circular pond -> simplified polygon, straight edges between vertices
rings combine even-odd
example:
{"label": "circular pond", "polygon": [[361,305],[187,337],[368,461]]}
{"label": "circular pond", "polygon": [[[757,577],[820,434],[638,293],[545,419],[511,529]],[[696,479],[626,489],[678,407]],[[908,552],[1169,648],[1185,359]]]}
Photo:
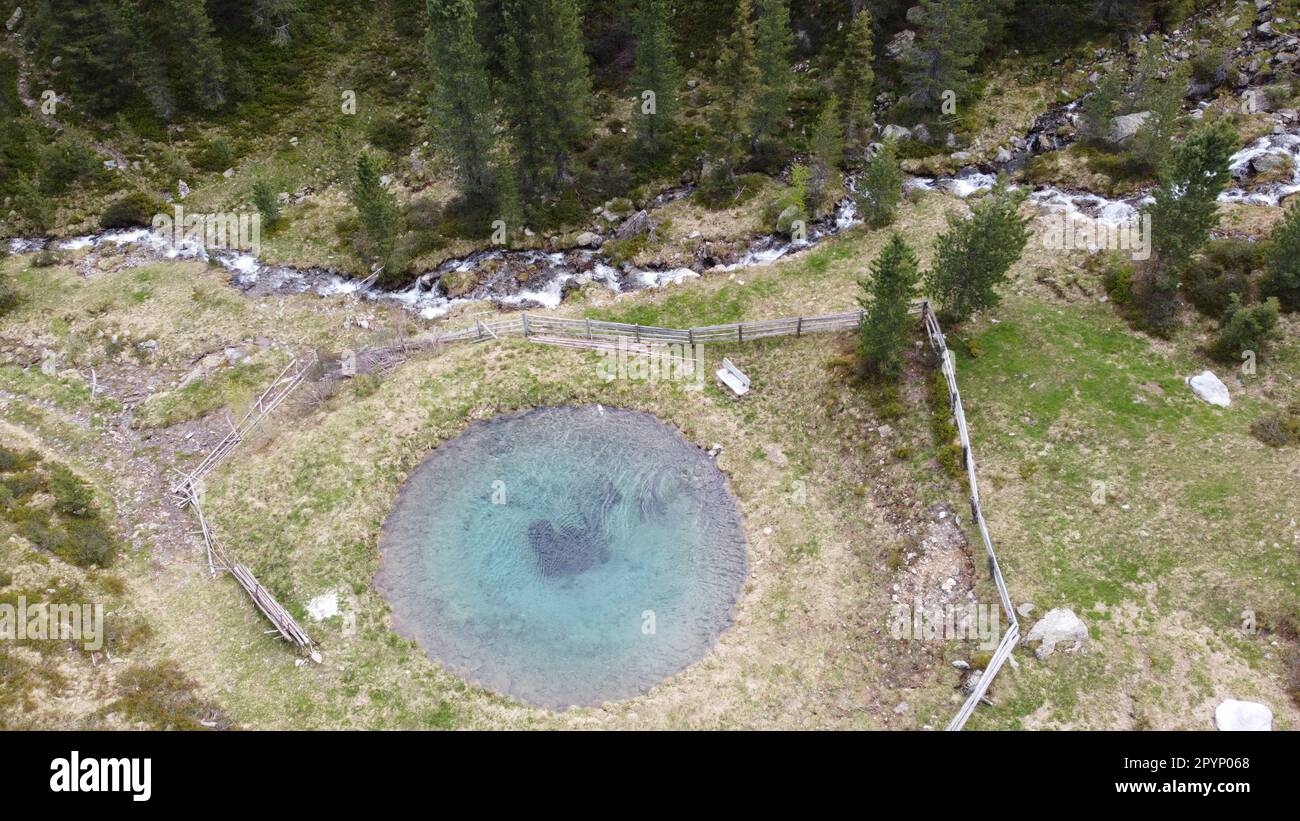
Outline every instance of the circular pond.
{"label": "circular pond", "polygon": [[724,477],[710,459],[669,426],[644,413],[591,406],[539,409],[478,423],[432,452],[412,474],[384,526],[380,541],[382,567],[375,581],[392,606],[396,629],[450,669],[483,686],[553,710],[623,699],[644,691],[703,656],[731,622],[734,605],[746,573],[746,548],[740,517]]}

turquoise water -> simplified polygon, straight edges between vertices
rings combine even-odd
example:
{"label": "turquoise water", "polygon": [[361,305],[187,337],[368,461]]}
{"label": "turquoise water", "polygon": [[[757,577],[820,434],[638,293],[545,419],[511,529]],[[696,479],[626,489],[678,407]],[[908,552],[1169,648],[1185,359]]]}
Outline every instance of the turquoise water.
{"label": "turquoise water", "polygon": [[747,569],[746,546],[739,516],[725,479],[710,459],[673,429],[648,414],[593,406],[534,410],[478,423],[431,453],[409,478],[379,540],[383,563],[376,583],[393,608],[395,627],[449,669],[489,689],[552,709],[618,700],[641,693],[702,657],[728,625]]}

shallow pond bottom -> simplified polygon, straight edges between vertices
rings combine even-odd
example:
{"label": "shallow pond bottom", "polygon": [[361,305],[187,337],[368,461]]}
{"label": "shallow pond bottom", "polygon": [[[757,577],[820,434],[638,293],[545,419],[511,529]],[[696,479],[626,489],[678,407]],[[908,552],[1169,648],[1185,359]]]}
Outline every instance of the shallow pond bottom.
{"label": "shallow pond bottom", "polygon": [[591,406],[538,409],[478,423],[432,452],[410,477],[383,528],[378,586],[392,606],[395,627],[449,669],[489,689],[553,709],[615,701],[641,693],[704,656],[729,624],[748,564],[740,516],[723,475],[707,456],[667,425],[644,413]]}

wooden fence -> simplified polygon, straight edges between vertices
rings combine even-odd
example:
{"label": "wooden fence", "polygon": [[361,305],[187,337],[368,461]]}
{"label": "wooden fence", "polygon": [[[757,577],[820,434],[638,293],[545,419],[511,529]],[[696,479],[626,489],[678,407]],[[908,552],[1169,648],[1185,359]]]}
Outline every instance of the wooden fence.
{"label": "wooden fence", "polygon": [[504,337],[529,337],[536,335],[594,340],[599,339],[629,338],[638,343],[678,343],[682,344],[740,342],[769,337],[790,336],[855,329],[859,326],[864,312],[857,310],[841,313],[803,317],[793,317],[687,328],[683,329],[584,319],[574,319],[522,313],[504,319],[486,322],[476,321],[475,325],[449,332],[424,334],[408,341],[408,347],[428,347],[447,343],[487,341]]}
{"label": "wooden fence", "polygon": [[967,700],[947,726],[950,731],[960,730],[983,698],[997,673],[1009,657],[1020,639],[1019,627],[981,508],[975,465],[968,427],[956,378],[955,361],[946,344],[946,339],[929,303],[923,302],[921,308],[921,314],[932,349],[940,357],[941,369],[947,383],[951,410],[958,430],[970,494],[969,500],[972,519],[977,528],[986,551],[991,574],[999,595],[1002,608],[1009,621],[1009,626],[986,668]]}
{"label": "wooden fence", "polygon": [[282,638],[303,648],[314,661],[321,662],[321,657],[314,642],[302,627],[257,579],[248,568],[229,559],[216,541],[201,507],[199,487],[202,479],[213,470],[273,411],[303,382],[316,362],[315,356],[304,360],[293,359],[254,402],[236,426],[211,450],[194,470],[184,476],[172,489],[180,506],[190,506],[199,522],[206,551],[210,574],[215,575],[218,569],[230,572],[257,607],[271,623]]}

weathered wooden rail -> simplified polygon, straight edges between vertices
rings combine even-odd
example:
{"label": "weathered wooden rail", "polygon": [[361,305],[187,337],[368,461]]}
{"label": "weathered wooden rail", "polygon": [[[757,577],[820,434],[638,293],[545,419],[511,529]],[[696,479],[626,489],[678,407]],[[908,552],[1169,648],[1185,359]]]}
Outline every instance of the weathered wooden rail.
{"label": "weathered wooden rail", "polygon": [[172,489],[180,506],[190,506],[198,520],[205,546],[210,573],[215,576],[218,569],[230,572],[256,606],[271,623],[282,638],[303,648],[314,661],[320,662],[321,658],[314,642],[302,627],[260,582],[246,566],[231,561],[216,541],[200,504],[200,485],[203,478],[220,464],[239,444],[305,380],[316,359],[313,355],[304,360],[293,359],[253,403],[237,425],[210,451],[197,468],[184,476]]}
{"label": "weathered wooden rail", "polygon": [[207,455],[198,466],[173,486],[172,492],[180,498],[178,503],[182,506],[188,503],[192,490],[196,488],[203,478],[214,469],[273,411],[304,381],[309,371],[317,362],[314,355],[301,362],[296,358],[290,361],[266,390],[254,401],[240,421]]}
{"label": "weathered wooden rail", "polygon": [[1020,638],[1019,625],[994,549],[982,511],[977,480],[975,462],[966,418],[956,377],[955,361],[946,344],[946,339],[929,303],[923,302],[921,308],[922,319],[932,349],[940,357],[941,369],[948,387],[950,408],[957,427],[963,455],[963,462],[969,485],[971,514],[986,551],[990,572],[999,595],[1001,606],[1009,621],[1009,626],[986,668],[967,700],[947,726],[950,731],[960,730],[983,698],[997,673],[1010,656]]}
{"label": "weathered wooden rail", "polygon": [[[855,329],[860,323],[864,313],[861,309],[847,312],[814,316],[803,316],[695,327],[683,329],[586,319],[575,319],[523,313],[495,321],[476,321],[475,325],[445,333],[434,332],[415,337],[407,342],[408,347],[423,347],[462,342],[482,342],[505,337],[531,337],[535,335],[594,340],[598,339],[631,338],[636,342],[693,344],[700,343],[737,342],[780,336],[792,336]],[[914,311],[920,311],[919,302]]]}

